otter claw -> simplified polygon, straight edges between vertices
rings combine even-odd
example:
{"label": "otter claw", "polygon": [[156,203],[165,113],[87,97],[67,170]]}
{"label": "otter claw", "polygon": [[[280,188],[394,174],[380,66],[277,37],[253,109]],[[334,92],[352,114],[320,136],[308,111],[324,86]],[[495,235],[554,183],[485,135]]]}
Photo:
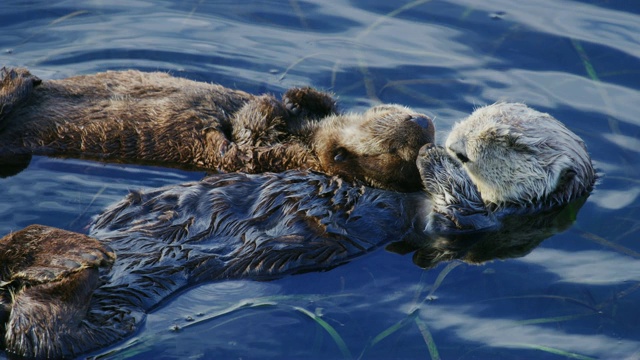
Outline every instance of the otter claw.
{"label": "otter claw", "polygon": [[286,96],[283,100],[285,107],[292,115],[297,117],[301,112],[300,107],[296,104],[292,102],[292,100],[287,97]]}
{"label": "otter claw", "polygon": [[229,151],[233,144],[233,143],[227,140],[226,140],[220,145],[218,150],[221,156],[223,156]]}
{"label": "otter claw", "polygon": [[420,148],[419,152],[418,157],[424,161],[434,161],[441,162],[445,159],[449,159],[449,156],[443,148],[432,143],[427,143]]}

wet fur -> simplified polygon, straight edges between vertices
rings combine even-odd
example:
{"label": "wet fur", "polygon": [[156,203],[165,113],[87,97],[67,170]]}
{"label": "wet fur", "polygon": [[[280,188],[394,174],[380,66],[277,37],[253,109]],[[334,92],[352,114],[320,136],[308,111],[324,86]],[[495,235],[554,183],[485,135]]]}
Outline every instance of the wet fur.
{"label": "wet fur", "polygon": [[[536,202],[501,201],[499,207],[482,197],[463,163],[449,155],[453,151],[426,144],[420,151],[416,163],[422,178],[424,191],[401,193],[366,187],[359,184],[309,171],[292,171],[276,174],[218,174],[197,182],[133,192],[97,216],[89,233],[118,255],[110,271],[103,279],[104,283],[89,296],[85,290],[77,293],[90,301],[84,321],[78,323],[63,317],[58,319],[73,325],[53,343],[47,338],[23,340],[28,334],[9,325],[6,330],[6,345],[9,351],[26,356],[76,355],[98,347],[105,346],[134,332],[144,319],[145,314],[167,297],[181,289],[205,281],[242,278],[264,280],[298,272],[329,269],[387,244],[398,252],[415,251],[414,262],[428,268],[439,261],[460,258],[473,262],[526,253],[547,236],[566,228],[592,188],[595,177],[593,173],[557,181],[545,195],[538,197]],[[29,319],[38,328],[55,328],[57,322],[46,317],[29,317],[40,312],[38,298],[27,297],[28,308],[18,306],[22,295],[33,288],[9,285],[1,288],[13,294],[13,299],[0,297],[6,316]],[[567,168],[593,169],[589,157],[576,159]],[[70,277],[69,293],[73,294],[87,280]],[[569,206],[567,219],[558,222],[559,199],[565,201],[561,206]],[[508,142],[497,141],[505,154],[520,150]],[[530,168],[510,163],[505,172],[517,174]],[[12,266],[2,274],[1,282],[11,277],[14,272]],[[543,127],[556,120],[544,116],[537,126]],[[105,267],[94,262],[89,268],[94,273]],[[45,241],[40,251],[50,252]],[[8,244],[5,251],[10,251],[16,246]],[[8,262],[19,262],[18,257],[12,257]],[[74,320],[77,314],[64,315]],[[560,147],[558,156],[566,155]]]}
{"label": "wet fur", "polygon": [[147,73],[136,71],[113,71],[58,80],[42,81],[24,69],[2,69],[0,83],[0,157],[11,159],[17,155],[43,155],[87,158],[116,162],[151,164],[195,169],[257,173],[268,171],[276,172],[292,169],[310,169],[361,181],[368,185],[401,191],[417,191],[421,185],[415,162],[419,148],[426,143],[433,142],[434,128],[431,119],[408,108],[394,105],[377,106],[362,114],[338,114],[335,101],[330,95],[310,88],[294,88],[287,91],[281,101],[270,95],[257,96],[216,85],[174,77],[164,73]]}
{"label": "wet fur", "polygon": [[561,204],[568,203],[586,189],[590,190],[597,178],[584,142],[560,122],[548,114],[537,111],[519,103],[499,103],[477,109],[465,120],[456,124],[447,139],[445,147],[451,156],[460,160],[463,167],[479,190],[485,203],[500,207],[509,206],[527,207],[538,205],[544,207],[550,203]]}

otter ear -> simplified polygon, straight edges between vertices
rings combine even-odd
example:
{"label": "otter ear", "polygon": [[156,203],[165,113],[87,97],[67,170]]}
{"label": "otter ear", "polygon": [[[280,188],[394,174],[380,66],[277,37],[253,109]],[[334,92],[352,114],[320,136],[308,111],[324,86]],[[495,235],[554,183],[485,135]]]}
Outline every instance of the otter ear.
{"label": "otter ear", "polygon": [[577,175],[577,173],[574,169],[568,168],[562,171],[558,179],[558,182],[553,192],[555,194],[568,194],[573,191],[572,187],[573,181]]}
{"label": "otter ear", "polygon": [[576,177],[577,173],[575,170],[568,168],[570,169],[564,169],[561,174],[559,178],[558,185],[557,187],[560,188],[564,187],[565,185],[569,183]]}

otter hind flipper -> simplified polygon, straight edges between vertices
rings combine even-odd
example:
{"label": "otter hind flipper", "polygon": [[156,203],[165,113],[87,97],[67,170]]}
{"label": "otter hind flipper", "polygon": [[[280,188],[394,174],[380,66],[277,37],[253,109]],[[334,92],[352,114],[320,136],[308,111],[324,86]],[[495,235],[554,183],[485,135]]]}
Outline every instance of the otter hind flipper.
{"label": "otter hind flipper", "polygon": [[13,68],[9,69],[4,66],[0,71],[0,131],[8,124],[5,124],[6,116],[17,106],[27,100],[36,86],[41,84],[42,80],[32,74],[27,70],[23,68]]}
{"label": "otter hind flipper", "polygon": [[0,304],[2,308],[0,316],[5,322],[0,326],[7,334],[2,334],[7,352],[21,356],[43,358],[56,358],[71,356],[99,346],[103,338],[116,338],[117,334],[110,336],[111,330],[105,330],[98,326],[93,326],[91,321],[86,321],[88,316],[87,312],[94,292],[101,283],[100,276],[110,269],[115,257],[112,251],[97,240],[81,234],[40,225],[32,225],[24,229],[6,236],[0,239]]}

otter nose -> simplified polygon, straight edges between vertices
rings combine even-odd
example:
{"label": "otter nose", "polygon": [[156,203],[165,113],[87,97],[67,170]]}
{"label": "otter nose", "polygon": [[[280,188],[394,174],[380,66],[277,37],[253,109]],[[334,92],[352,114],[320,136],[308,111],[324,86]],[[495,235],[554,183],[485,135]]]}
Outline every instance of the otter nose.
{"label": "otter nose", "polygon": [[420,126],[421,128],[425,129],[429,129],[430,125],[431,127],[432,120],[428,117],[424,115],[412,115],[408,120],[413,122]]}

